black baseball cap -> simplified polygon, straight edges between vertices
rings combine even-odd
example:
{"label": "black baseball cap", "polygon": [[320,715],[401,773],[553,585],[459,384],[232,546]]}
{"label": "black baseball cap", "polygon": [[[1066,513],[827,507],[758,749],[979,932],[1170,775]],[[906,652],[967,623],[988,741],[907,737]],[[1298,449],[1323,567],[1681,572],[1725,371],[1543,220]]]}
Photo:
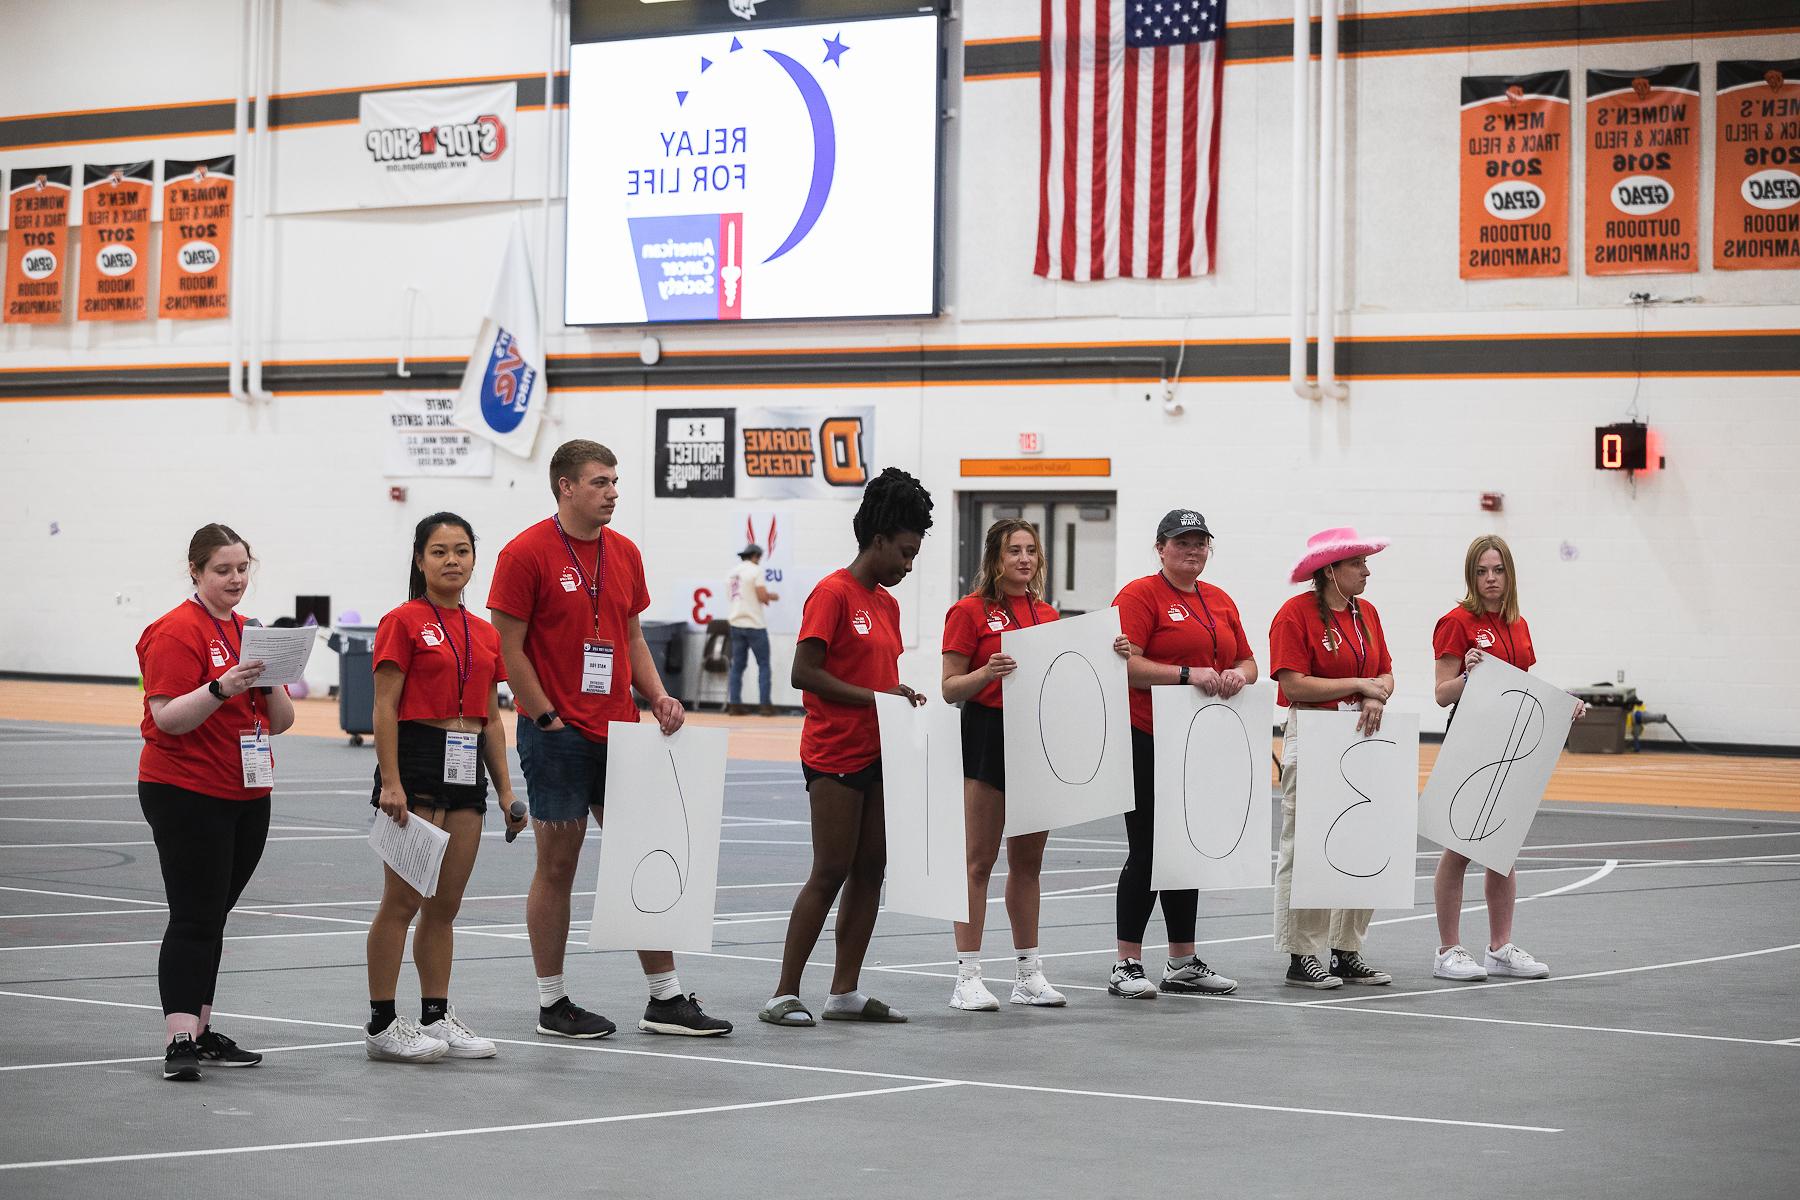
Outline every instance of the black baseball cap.
{"label": "black baseball cap", "polygon": [[1186,509],[1176,509],[1168,512],[1162,519],[1158,526],[1157,535],[1158,540],[1164,540],[1190,532],[1197,532],[1209,539],[1213,536],[1206,523],[1204,516],[1198,511]]}
{"label": "black baseball cap", "polygon": [[762,556],[763,552],[763,548],[753,542],[747,544],[739,554],[740,559],[745,559]]}

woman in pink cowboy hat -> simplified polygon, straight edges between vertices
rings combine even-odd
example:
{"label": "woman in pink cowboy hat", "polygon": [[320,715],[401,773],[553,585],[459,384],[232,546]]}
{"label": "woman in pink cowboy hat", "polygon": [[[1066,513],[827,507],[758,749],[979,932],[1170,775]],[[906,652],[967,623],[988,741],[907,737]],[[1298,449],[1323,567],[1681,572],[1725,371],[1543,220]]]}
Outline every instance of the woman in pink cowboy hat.
{"label": "woman in pink cowboy hat", "polygon": [[[1359,712],[1358,729],[1366,735],[1377,732],[1394,685],[1391,658],[1375,607],[1359,600],[1369,577],[1367,557],[1388,547],[1389,539],[1362,536],[1348,526],[1314,533],[1291,574],[1291,582],[1312,581],[1312,591],[1291,597],[1276,614],[1271,627],[1271,674],[1278,683],[1280,703],[1288,707],[1280,778],[1283,818],[1275,885],[1274,930],[1275,948],[1291,955],[1286,984],[1323,990],[1347,984],[1388,985],[1393,977],[1368,965],[1359,954],[1373,913],[1367,909],[1290,909],[1297,783],[1297,710],[1307,708]],[[1329,948],[1330,971],[1319,961]]]}

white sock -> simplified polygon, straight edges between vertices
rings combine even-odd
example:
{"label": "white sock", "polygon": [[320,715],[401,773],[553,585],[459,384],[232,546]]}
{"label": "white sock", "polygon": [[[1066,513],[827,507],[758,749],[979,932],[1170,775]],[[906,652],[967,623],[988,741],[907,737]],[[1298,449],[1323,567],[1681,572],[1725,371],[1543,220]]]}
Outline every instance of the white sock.
{"label": "white sock", "polygon": [[842,994],[831,994],[826,1005],[826,1011],[860,1013],[867,1003],[868,999],[859,989],[851,992]]}
{"label": "white sock", "polygon": [[669,1000],[679,997],[681,992],[676,971],[658,973],[647,973],[645,977],[650,990],[650,995],[653,1000]]}
{"label": "white sock", "polygon": [[552,1006],[567,995],[562,974],[537,978],[537,985],[540,1002],[540,1007],[547,1008]]}
{"label": "white sock", "polygon": [[1041,967],[1037,946],[1028,948],[1015,948],[1015,952],[1017,972],[1021,977],[1041,971]]}
{"label": "white sock", "polygon": [[980,962],[980,950],[966,952],[962,951],[957,951],[957,958],[959,970],[959,977],[964,978],[978,977],[981,973]]}

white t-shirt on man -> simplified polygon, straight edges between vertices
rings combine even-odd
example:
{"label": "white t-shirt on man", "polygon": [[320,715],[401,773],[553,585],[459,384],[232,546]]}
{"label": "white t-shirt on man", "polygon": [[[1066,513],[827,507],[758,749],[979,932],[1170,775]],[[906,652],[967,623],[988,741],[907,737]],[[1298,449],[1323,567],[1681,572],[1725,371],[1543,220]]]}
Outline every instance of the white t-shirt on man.
{"label": "white t-shirt on man", "polygon": [[766,628],[765,607],[757,594],[757,587],[764,582],[764,571],[760,563],[745,559],[731,573],[729,580],[729,624],[734,628]]}

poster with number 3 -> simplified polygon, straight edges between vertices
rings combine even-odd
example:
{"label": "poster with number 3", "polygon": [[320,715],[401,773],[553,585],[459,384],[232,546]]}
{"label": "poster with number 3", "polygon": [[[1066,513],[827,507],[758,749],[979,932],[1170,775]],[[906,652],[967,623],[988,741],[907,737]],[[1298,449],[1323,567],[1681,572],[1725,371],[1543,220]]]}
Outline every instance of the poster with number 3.
{"label": "poster with number 3", "polygon": [[1294,908],[1413,909],[1418,797],[1418,715],[1387,712],[1378,731],[1366,737],[1355,728],[1359,713],[1302,709],[1298,716],[1298,778],[1291,904]]}

